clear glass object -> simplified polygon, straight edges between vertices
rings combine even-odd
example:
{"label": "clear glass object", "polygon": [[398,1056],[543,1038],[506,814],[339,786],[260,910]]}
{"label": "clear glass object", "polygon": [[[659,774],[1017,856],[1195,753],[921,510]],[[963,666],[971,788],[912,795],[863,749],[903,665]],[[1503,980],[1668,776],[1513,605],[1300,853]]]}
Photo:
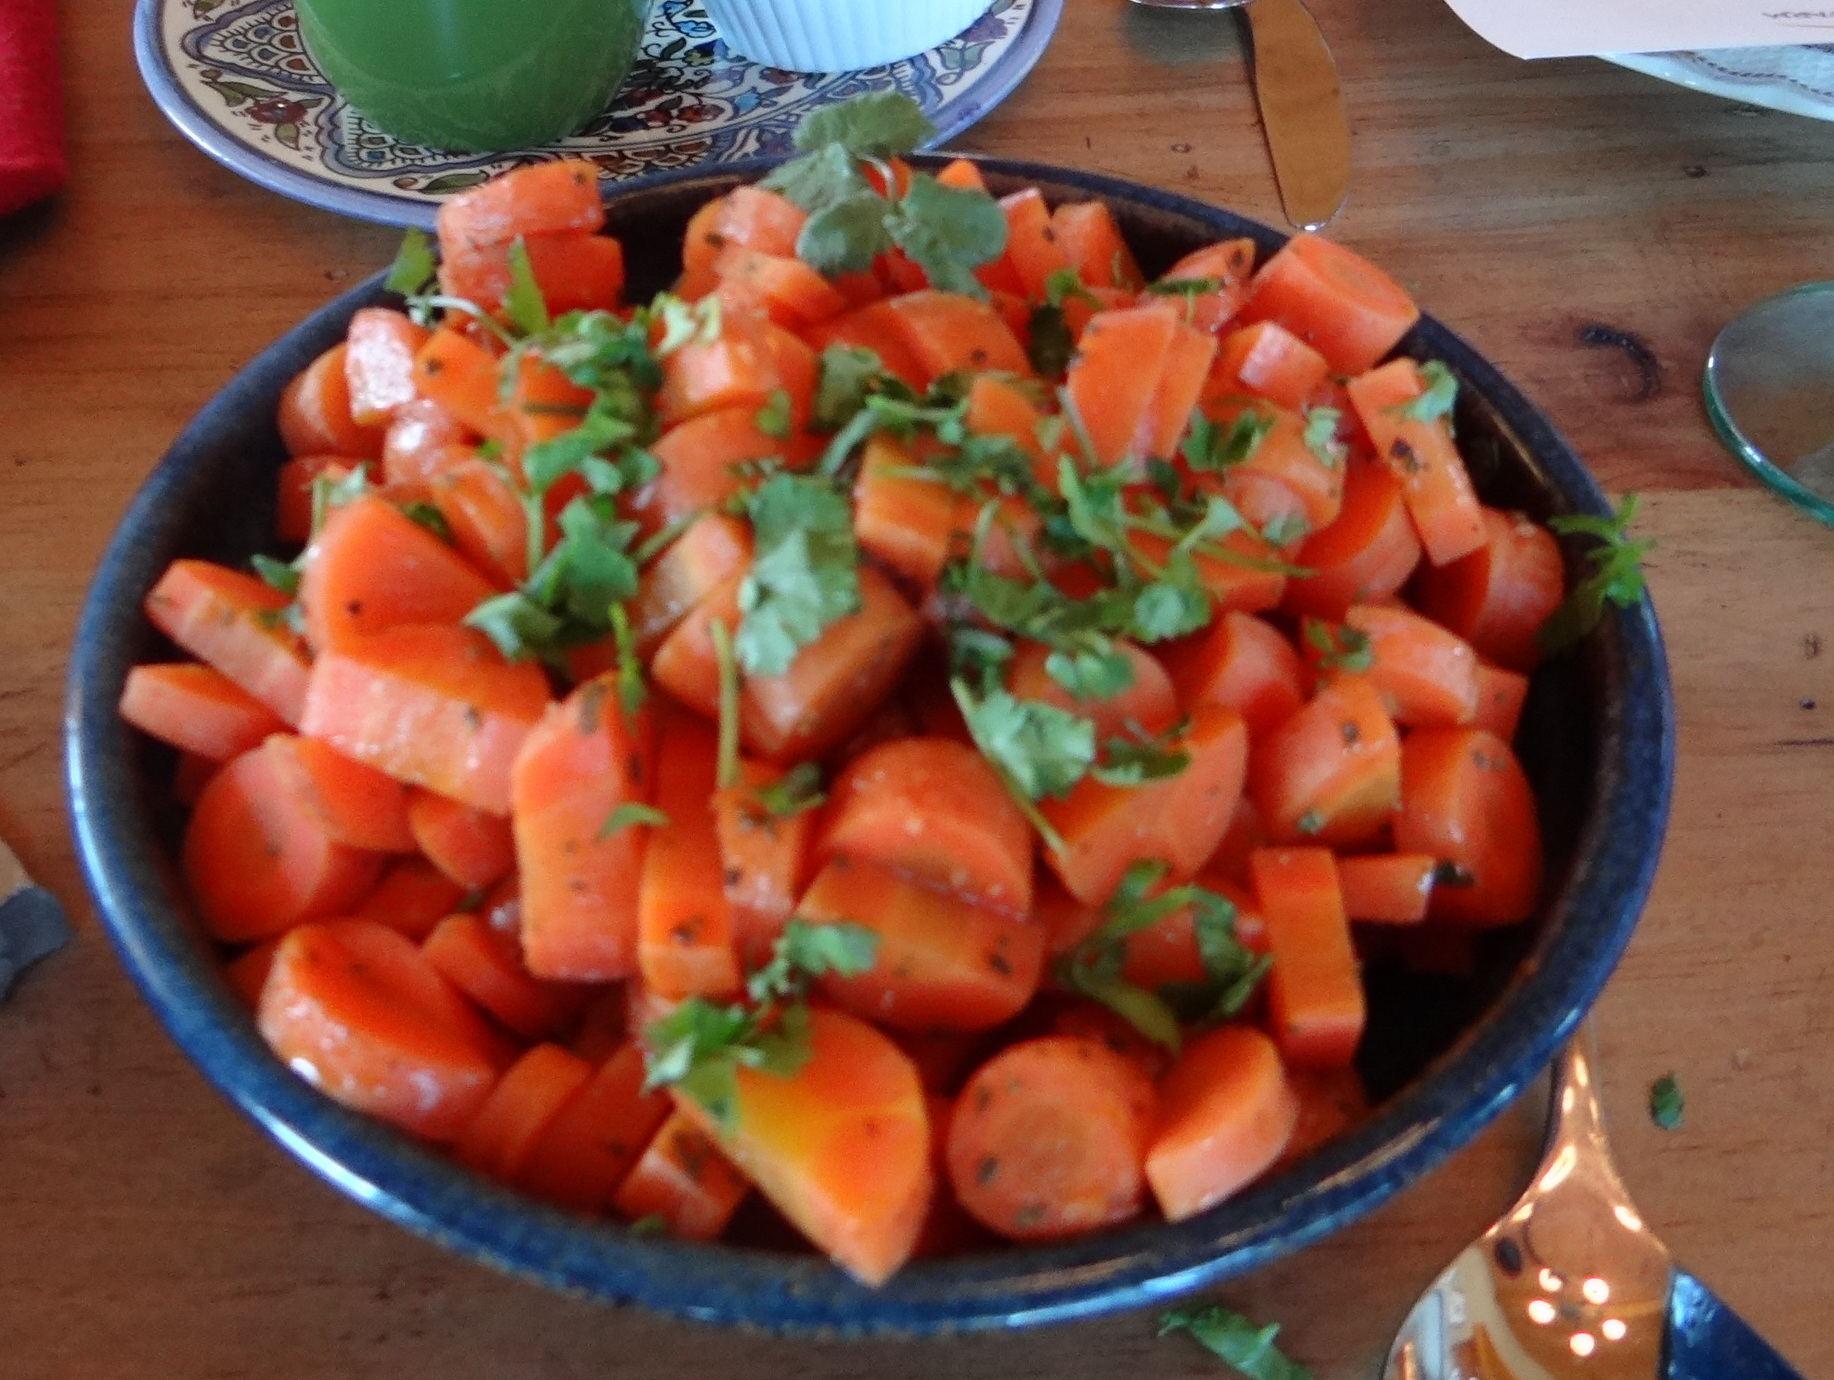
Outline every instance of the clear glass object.
{"label": "clear glass object", "polygon": [[1822,522],[1834,527],[1834,280],[1799,286],[1755,303],[1723,328],[1710,349],[1703,375],[1703,393],[1708,416],[1724,444],[1765,485]]}

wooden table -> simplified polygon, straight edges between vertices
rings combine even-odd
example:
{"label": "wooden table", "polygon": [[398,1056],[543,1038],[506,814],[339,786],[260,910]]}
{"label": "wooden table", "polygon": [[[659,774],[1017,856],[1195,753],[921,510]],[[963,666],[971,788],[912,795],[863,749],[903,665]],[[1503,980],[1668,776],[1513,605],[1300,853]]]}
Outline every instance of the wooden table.
{"label": "wooden table", "polygon": [[[1435,0],[1316,0],[1318,19],[1336,49],[1355,130],[1352,200],[1332,232],[1388,267],[1541,403],[1611,491],[1642,490],[1653,587],[1669,642],[1680,720],[1679,773],[1667,848],[1650,908],[1598,1012],[1609,1115],[1625,1179],[1672,1248],[1810,1375],[1834,1376],[1834,1334],[1826,1325],[1834,1268],[1834,956],[1824,878],[1834,851],[1834,536],[1755,489],[1712,440],[1695,385],[1713,331],[1744,302],[1834,267],[1834,126],[1703,97],[1590,59],[1524,64],[1490,50]],[[57,723],[67,642],[91,568],[129,497],[184,420],[267,340],[391,255],[395,233],[301,207],[243,182],[186,145],[150,104],[130,63],[128,0],[65,5],[64,38],[73,181],[58,201],[0,225],[0,832],[74,913],[77,941],[30,973],[0,1013],[0,1373],[10,1380],[346,1377],[1000,1376],[1214,1375],[1217,1367],[1185,1342],[1154,1340],[1149,1316],[935,1344],[809,1345],[764,1341],[564,1299],[467,1263],[385,1224],[310,1177],[208,1088],[138,1003],[89,913],[66,834]],[[1148,15],[1115,0],[1072,0],[1053,48],[1023,87],[961,146],[1133,176],[1278,222],[1278,205],[1229,17]],[[1284,1323],[1291,1350],[1324,1377],[1370,1376],[1407,1304],[1447,1258],[1517,1193],[1534,1158],[1541,1107],[1530,1097],[1443,1169],[1358,1226],[1221,1291],[1238,1308]],[[1643,1110],[1650,1080],[1673,1069],[1689,1098],[1684,1127],[1659,1133]],[[1636,338],[1656,364],[1585,342],[1593,324]]]}

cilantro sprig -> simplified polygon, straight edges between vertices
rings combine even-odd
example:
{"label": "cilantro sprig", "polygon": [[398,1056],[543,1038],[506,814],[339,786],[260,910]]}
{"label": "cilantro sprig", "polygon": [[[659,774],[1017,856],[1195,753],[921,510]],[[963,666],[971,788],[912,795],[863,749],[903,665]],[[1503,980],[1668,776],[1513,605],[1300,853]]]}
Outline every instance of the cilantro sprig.
{"label": "cilantro sprig", "polygon": [[1312,1371],[1286,1357],[1275,1344],[1281,1325],[1269,1324],[1258,1327],[1245,1317],[1216,1304],[1168,1310],[1159,1317],[1157,1335],[1163,1337],[1179,1331],[1188,1332],[1197,1342],[1249,1380],[1312,1380]]}
{"label": "cilantro sprig", "polygon": [[738,599],[742,618],[732,645],[739,665],[749,675],[777,675],[787,671],[800,649],[814,641],[832,623],[858,610],[861,602],[856,545],[850,505],[845,494],[823,476],[775,473],[747,495],[745,505],[754,531],[754,562],[740,585]]}
{"label": "cilantro sprig", "polygon": [[1560,535],[1582,535],[1594,538],[1596,543],[1585,555],[1594,569],[1573,587],[1537,633],[1537,640],[1549,656],[1568,650],[1600,625],[1607,602],[1622,608],[1632,608],[1642,599],[1646,586],[1643,559],[1655,544],[1650,540],[1632,540],[1628,530],[1637,513],[1639,495],[1630,492],[1612,518],[1580,514],[1557,516],[1548,521],[1549,528]]}

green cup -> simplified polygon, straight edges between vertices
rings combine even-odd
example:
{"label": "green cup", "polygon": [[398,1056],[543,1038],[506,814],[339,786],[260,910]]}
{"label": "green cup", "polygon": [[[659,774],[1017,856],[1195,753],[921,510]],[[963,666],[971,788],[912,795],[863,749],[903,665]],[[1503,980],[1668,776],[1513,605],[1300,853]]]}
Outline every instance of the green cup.
{"label": "green cup", "polygon": [[576,132],[605,107],[634,62],[649,0],[295,0],[301,35],[316,65],[357,111],[398,140],[446,151],[499,152],[545,144]]}

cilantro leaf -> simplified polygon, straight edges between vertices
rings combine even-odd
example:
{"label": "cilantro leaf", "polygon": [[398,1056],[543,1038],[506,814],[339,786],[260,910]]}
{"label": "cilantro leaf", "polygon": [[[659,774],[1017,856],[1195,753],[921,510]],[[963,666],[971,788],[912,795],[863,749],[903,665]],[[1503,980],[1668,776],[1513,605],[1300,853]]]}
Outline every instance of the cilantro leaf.
{"label": "cilantro leaf", "polygon": [[261,553],[255,553],[251,558],[251,565],[256,575],[266,584],[280,593],[291,597],[297,593],[302,573],[295,565],[278,560]]}
{"label": "cilantro leaf", "polygon": [[1200,471],[1219,472],[1250,458],[1277,421],[1275,415],[1250,407],[1239,413],[1226,428],[1221,428],[1202,414],[1195,414],[1180,453],[1191,468]]}
{"label": "cilantro leaf", "polygon": [[893,236],[886,226],[889,203],[876,193],[867,190],[828,205],[810,216],[799,231],[796,243],[797,257],[827,277],[868,270],[877,256],[894,246]]}
{"label": "cilantro leaf", "polygon": [[1599,543],[1586,553],[1594,570],[1572,588],[1537,633],[1537,640],[1550,656],[1566,651],[1599,626],[1607,601],[1625,609],[1637,605],[1645,591],[1645,577],[1641,562],[1654,543],[1631,540],[1627,532],[1638,508],[1638,494],[1627,494],[1617,513],[1609,519],[1580,514],[1553,517],[1547,525],[1560,535],[1588,535]]}
{"label": "cilantro leaf", "polygon": [[1257,1328],[1249,1319],[1217,1305],[1171,1309],[1159,1316],[1157,1335],[1162,1337],[1177,1331],[1188,1331],[1201,1345],[1250,1380],[1313,1380],[1309,1369],[1287,1358],[1275,1344],[1281,1327],[1276,1323]]}
{"label": "cilantro leaf", "polygon": [[1161,996],[1126,981],[1120,976],[1117,963],[1113,971],[1102,965],[1065,962],[1059,967],[1059,976],[1066,987],[1097,1002],[1125,1020],[1144,1037],[1174,1052],[1182,1045],[1176,1014]]}
{"label": "cilantro leaf", "polygon": [[862,409],[868,396],[881,388],[888,376],[878,354],[869,349],[832,343],[824,349],[819,359],[819,375],[812,412],[812,423],[826,431],[838,431]]}
{"label": "cilantro leaf", "polygon": [[1047,655],[1044,666],[1048,675],[1075,698],[1083,700],[1109,700],[1134,683],[1133,663],[1105,639],[1094,639],[1090,645],[1071,651],[1053,651]]}
{"label": "cilantro leaf", "polygon": [[743,617],[733,643],[739,663],[749,675],[777,675],[787,671],[799,650],[815,640],[832,623],[860,608],[858,560],[848,499],[832,485],[820,477],[778,473],[750,493],[746,502],[754,533],[755,559],[738,592]]}
{"label": "cilantro leaf", "polygon": [[1179,637],[1207,626],[1211,616],[1210,597],[1188,553],[1175,551],[1168,557],[1163,576],[1141,588],[1133,602],[1133,632],[1142,641],[1151,643]]}
{"label": "cilantro leaf", "polygon": [[803,762],[775,781],[758,787],[752,793],[752,800],[767,817],[775,819],[789,818],[821,806],[827,798],[820,788],[821,772],[814,762]]}
{"label": "cilantro leaf", "polygon": [[1090,774],[1104,784],[1120,787],[1133,787],[1179,774],[1189,766],[1189,753],[1170,744],[1175,740],[1168,735],[1168,739],[1143,742],[1122,738],[1110,738],[1105,746],[1100,765],[1092,768]]}
{"label": "cilantro leaf", "polygon": [[1386,409],[1389,414],[1405,419],[1428,424],[1441,418],[1449,419],[1455,404],[1458,386],[1456,378],[1442,361],[1431,360],[1418,367],[1423,383],[1423,391],[1414,398]]}
{"label": "cilantro leaf", "polygon": [[1047,303],[1033,305],[1028,316],[1026,341],[1028,360],[1036,373],[1045,378],[1057,378],[1063,375],[1075,354],[1075,343],[1061,307]]}
{"label": "cilantro leaf", "polygon": [[791,400],[787,391],[781,387],[773,390],[755,414],[754,423],[762,434],[777,439],[787,438],[791,430]]}
{"label": "cilantro leaf", "polygon": [[603,821],[595,837],[600,840],[608,838],[626,828],[637,826],[667,827],[671,822],[669,816],[658,808],[639,802],[626,801],[616,806]]}
{"label": "cilantro leaf", "polygon": [[1327,407],[1313,407],[1304,412],[1303,444],[1324,467],[1335,469],[1343,463],[1346,451],[1344,446],[1337,438],[1337,430],[1341,417],[1339,410]]}
{"label": "cilantro leaf", "polygon": [[764,178],[760,185],[783,196],[807,214],[813,214],[862,194],[870,194],[872,189],[860,172],[855,158],[841,144],[829,144],[804,156],[786,161]]}
{"label": "cilantro leaf", "polygon": [[1649,1113],[1652,1121],[1657,1127],[1666,1131],[1678,1128],[1682,1121],[1685,1108],[1685,1100],[1675,1075],[1670,1072],[1652,1082],[1649,1094]]}
{"label": "cilantro leaf", "polygon": [[799,996],[809,979],[831,973],[841,976],[856,976],[871,970],[876,960],[880,935],[867,927],[850,922],[814,924],[793,916],[787,923],[766,964],[747,978],[747,995],[756,1003]]}
{"label": "cilantro leaf", "polygon": [[1052,271],[1045,277],[1044,288],[1045,301],[1051,306],[1060,307],[1067,301],[1075,299],[1095,309],[1102,309],[1103,303],[1084,284],[1075,268],[1066,266]]}
{"label": "cilantro leaf", "polygon": [[454,541],[452,530],[441,510],[429,502],[417,501],[404,504],[399,511],[417,525],[422,527],[449,545]]}
{"label": "cilantro leaf", "polygon": [[914,100],[900,92],[868,92],[814,111],[803,118],[792,139],[798,152],[810,153],[835,144],[856,158],[889,158],[910,153],[937,137],[935,129]]}
{"label": "cilantro leaf", "polygon": [[406,230],[393,262],[384,281],[385,289],[409,297],[422,293],[436,280],[436,267],[427,234],[416,226]]}
{"label": "cilantro leaf", "polygon": [[652,316],[662,322],[663,332],[655,347],[655,354],[659,359],[689,346],[711,344],[719,339],[722,328],[721,299],[713,293],[691,304],[667,293],[657,297],[652,309]]}
{"label": "cilantro leaf", "polygon": [[582,495],[571,500],[556,519],[562,536],[525,585],[526,591],[546,608],[569,616],[583,631],[598,635],[610,630],[609,606],[629,600],[637,591],[638,567],[628,548],[638,529],[635,523],[618,520],[609,498]]}
{"label": "cilantro leaf", "polygon": [[1278,515],[1268,520],[1261,529],[1261,536],[1272,546],[1283,548],[1297,542],[1310,533],[1310,526],[1304,515],[1298,511]]}
{"label": "cilantro leaf", "polygon": [[1303,622],[1303,638],[1318,654],[1318,663],[1323,668],[1355,673],[1365,672],[1373,665],[1374,655],[1371,640],[1367,634],[1346,624],[1334,625],[1315,618],[1305,618]]}
{"label": "cilantro leaf", "polygon": [[484,633],[507,659],[514,661],[538,659],[554,645],[564,625],[562,620],[538,604],[525,593],[519,590],[485,599],[474,607],[462,621]]}
{"label": "cilantro leaf", "polygon": [[916,174],[884,226],[893,241],[923,270],[934,288],[984,299],[987,291],[973,275],[972,270],[995,259],[1006,249],[1007,223],[999,204],[983,190],[946,187],[927,174]]}
{"label": "cilantro leaf", "polygon": [[1017,699],[1006,690],[996,688],[979,698],[958,678],[950,684],[970,733],[982,754],[1011,780],[1028,801],[1062,796],[1085,775],[1097,756],[1092,721],[1039,701]]}
{"label": "cilantro leaf", "polygon": [[551,323],[544,296],[534,276],[526,246],[519,237],[507,250],[508,286],[503,299],[503,311],[509,323],[524,335],[534,335],[547,330]]}

